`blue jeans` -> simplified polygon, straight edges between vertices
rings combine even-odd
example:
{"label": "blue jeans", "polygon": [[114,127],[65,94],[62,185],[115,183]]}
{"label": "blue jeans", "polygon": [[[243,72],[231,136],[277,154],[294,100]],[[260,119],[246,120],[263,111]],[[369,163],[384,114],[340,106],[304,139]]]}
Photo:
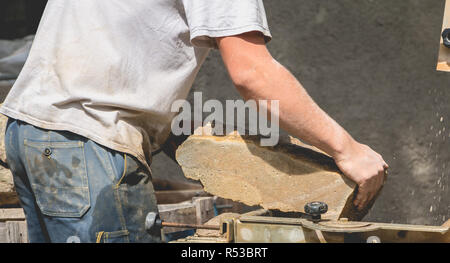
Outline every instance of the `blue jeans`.
{"label": "blue jeans", "polygon": [[57,131],[41,129],[21,121],[9,119],[5,136],[5,144],[8,163],[13,174],[15,187],[26,216],[29,242],[161,242],[160,233],[147,234],[145,230],[145,218],[148,212],[158,212],[155,196],[150,174],[146,168],[132,156],[106,148],[86,138],[67,131]]}

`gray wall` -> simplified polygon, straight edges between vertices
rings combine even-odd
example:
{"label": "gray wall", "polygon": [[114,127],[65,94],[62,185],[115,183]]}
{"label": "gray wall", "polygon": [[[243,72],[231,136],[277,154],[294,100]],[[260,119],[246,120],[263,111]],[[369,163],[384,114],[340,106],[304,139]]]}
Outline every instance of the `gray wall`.
{"label": "gray wall", "polygon": [[[274,58],[291,70],[321,107],[340,123],[358,140],[369,145],[384,156],[391,168],[388,181],[373,208],[364,220],[370,221],[440,225],[450,217],[449,173],[450,163],[450,127],[446,127],[450,120],[449,90],[450,74],[435,71],[444,4],[443,0],[277,0],[264,0],[273,39],[268,46]],[[193,90],[203,91],[203,98],[235,99],[240,98],[231,83],[223,66],[219,54],[215,50],[206,61],[194,85]],[[155,158],[153,169],[158,176],[181,176],[180,169],[160,153]]]}

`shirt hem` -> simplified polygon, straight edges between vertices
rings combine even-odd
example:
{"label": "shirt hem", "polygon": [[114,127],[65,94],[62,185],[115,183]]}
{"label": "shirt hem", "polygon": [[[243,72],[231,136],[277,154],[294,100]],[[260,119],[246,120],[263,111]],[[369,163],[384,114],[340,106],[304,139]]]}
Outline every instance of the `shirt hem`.
{"label": "shirt hem", "polygon": [[[253,31],[258,31],[263,34],[265,38],[265,42],[268,43],[272,38],[272,36],[269,29],[259,24],[251,24],[243,26],[231,28],[216,28],[200,27],[196,27],[191,30],[191,42],[195,40],[198,37],[205,36],[213,38],[218,37],[223,37],[237,35],[248,32]],[[211,44],[216,48],[218,47],[214,44]]]}
{"label": "shirt hem", "polygon": [[109,140],[104,140],[99,136],[78,127],[69,124],[59,123],[54,123],[46,121],[40,120],[27,114],[20,113],[5,106],[1,106],[0,109],[0,113],[6,116],[11,118],[20,120],[43,129],[54,130],[61,130],[69,131],[92,140],[97,143],[113,150],[130,154],[137,158],[148,170],[152,174],[151,169],[144,156],[126,146],[118,144]]}

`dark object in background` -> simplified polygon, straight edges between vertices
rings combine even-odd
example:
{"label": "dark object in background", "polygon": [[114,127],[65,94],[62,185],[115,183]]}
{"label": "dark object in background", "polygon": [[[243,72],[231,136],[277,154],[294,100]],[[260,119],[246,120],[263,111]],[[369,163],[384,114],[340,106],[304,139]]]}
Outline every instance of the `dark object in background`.
{"label": "dark object in background", "polygon": [[35,33],[38,27],[40,19],[45,8],[47,0],[0,0],[0,39],[14,39],[23,37]]}
{"label": "dark object in background", "polygon": [[321,214],[323,214],[327,212],[328,210],[328,206],[326,203],[318,201],[313,202],[308,203],[304,206],[304,210],[306,214],[310,216],[313,222],[319,222],[321,219]]}

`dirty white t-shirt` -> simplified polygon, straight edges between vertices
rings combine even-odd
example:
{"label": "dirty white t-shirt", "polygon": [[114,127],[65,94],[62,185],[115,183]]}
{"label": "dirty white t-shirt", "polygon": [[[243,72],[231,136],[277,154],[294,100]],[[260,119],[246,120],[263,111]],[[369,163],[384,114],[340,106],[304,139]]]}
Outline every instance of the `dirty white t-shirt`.
{"label": "dirty white t-shirt", "polygon": [[268,41],[271,37],[268,27],[262,0],[62,0],[49,0],[45,10],[29,56],[22,71],[0,110],[4,114],[42,128],[57,130],[67,130],[89,138],[109,148],[134,155],[145,164],[149,164],[151,157],[150,153],[163,143],[170,130],[170,124],[175,113],[170,112],[174,100],[186,98],[196,75],[209,50],[215,47],[214,37],[235,35],[251,31],[261,31]]}

